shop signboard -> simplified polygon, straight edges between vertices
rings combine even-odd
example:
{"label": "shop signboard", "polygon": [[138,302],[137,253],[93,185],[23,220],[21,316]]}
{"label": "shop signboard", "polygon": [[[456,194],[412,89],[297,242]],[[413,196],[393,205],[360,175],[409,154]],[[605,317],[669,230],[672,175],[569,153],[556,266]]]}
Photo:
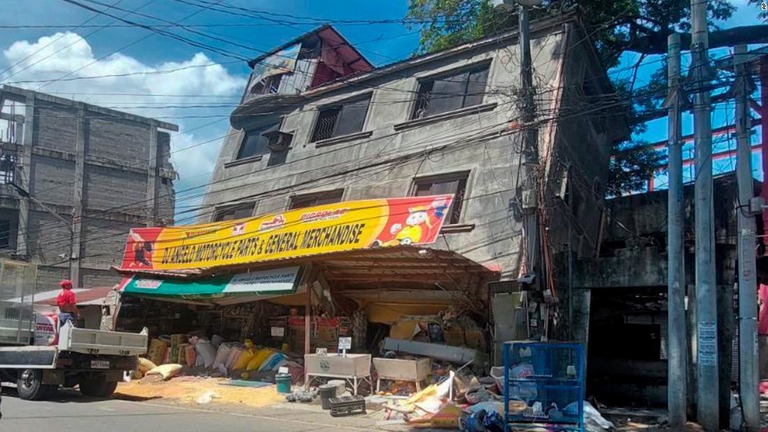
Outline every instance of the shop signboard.
{"label": "shop signboard", "polygon": [[[282,213],[245,219],[198,225],[172,227],[136,228],[131,230],[120,270],[139,272],[146,270],[180,270],[219,267],[381,247],[431,244],[436,240],[452,202],[453,195],[397,198],[344,202],[288,211]],[[239,280],[235,285],[250,283]]]}
{"label": "shop signboard", "polygon": [[140,294],[144,295],[182,297],[188,299],[211,297],[223,297],[227,295],[246,294],[262,294],[269,295],[295,292],[301,274],[299,266],[289,267],[265,270],[260,270],[237,274],[229,277],[192,280],[176,279],[154,279],[135,276],[125,285],[123,292],[127,294]]}

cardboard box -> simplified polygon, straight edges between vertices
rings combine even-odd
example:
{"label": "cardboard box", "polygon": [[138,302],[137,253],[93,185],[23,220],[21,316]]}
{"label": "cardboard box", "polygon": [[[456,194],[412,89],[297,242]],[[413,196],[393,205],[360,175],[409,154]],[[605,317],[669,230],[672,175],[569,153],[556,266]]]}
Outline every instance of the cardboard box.
{"label": "cardboard box", "polygon": [[148,353],[147,358],[151,361],[156,365],[161,365],[165,359],[168,347],[167,343],[158,339],[152,339]]}
{"label": "cardboard box", "polygon": [[464,331],[466,346],[475,349],[482,351],[485,351],[486,345],[485,335],[483,331],[479,329],[468,329]]}
{"label": "cardboard box", "polygon": [[458,326],[454,326],[449,329],[443,329],[443,334],[446,344],[452,346],[460,347],[466,345],[464,329]]}

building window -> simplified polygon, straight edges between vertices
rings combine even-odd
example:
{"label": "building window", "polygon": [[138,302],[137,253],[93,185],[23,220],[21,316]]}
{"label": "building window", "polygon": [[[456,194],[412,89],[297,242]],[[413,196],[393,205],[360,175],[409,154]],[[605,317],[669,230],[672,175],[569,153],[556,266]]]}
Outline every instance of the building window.
{"label": "building window", "polygon": [[269,152],[268,145],[269,139],[263,135],[264,133],[277,130],[280,128],[280,122],[274,123],[261,128],[248,131],[246,131],[241,145],[237,155],[237,160],[259,156],[263,156]]}
{"label": "building window", "polygon": [[289,210],[311,207],[342,202],[343,189],[304,195],[299,195],[291,197],[289,205]]}
{"label": "building window", "polygon": [[248,202],[220,208],[216,210],[214,220],[216,222],[247,218],[253,216],[255,206],[255,202]]}
{"label": "building window", "polygon": [[371,98],[371,93],[362,98],[358,99],[338,105],[328,106],[321,109],[313,132],[312,141],[315,142],[340,136],[348,135],[362,131],[367,114]]}
{"label": "building window", "polygon": [[255,95],[272,94],[278,93],[281,81],[284,74],[275,74],[265,78],[253,85],[251,89],[251,93]]}
{"label": "building window", "polygon": [[12,154],[3,154],[0,158],[0,184],[9,184],[15,182],[16,160],[16,156]]}
{"label": "building window", "polygon": [[445,222],[448,224],[459,224],[461,213],[466,192],[468,172],[459,173],[416,179],[414,183],[412,196],[424,196],[448,194],[454,194],[454,198],[450,207],[447,212]]}
{"label": "building window", "polygon": [[411,119],[423,118],[459,109],[478,105],[482,103],[488,77],[489,63],[481,67],[420,82],[417,99]]}

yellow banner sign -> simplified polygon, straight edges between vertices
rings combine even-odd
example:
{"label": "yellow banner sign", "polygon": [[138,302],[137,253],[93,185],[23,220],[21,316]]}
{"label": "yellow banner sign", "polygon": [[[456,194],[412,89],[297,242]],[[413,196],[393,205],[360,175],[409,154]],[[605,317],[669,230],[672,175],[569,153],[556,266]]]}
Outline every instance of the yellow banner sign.
{"label": "yellow banner sign", "polygon": [[137,228],[130,232],[121,268],[126,271],[157,270],[177,270],[225,266],[369,248],[402,245],[430,244],[434,242],[442,226],[453,198],[452,194],[426,197],[414,197],[345,202],[289,211],[269,216],[192,226]]}

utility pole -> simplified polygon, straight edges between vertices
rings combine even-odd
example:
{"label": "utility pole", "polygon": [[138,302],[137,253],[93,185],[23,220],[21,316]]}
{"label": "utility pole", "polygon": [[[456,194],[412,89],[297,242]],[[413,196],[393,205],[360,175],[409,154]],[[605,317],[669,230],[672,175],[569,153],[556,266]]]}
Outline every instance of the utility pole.
{"label": "utility pole", "polygon": [[683,100],[680,84],[681,50],[680,34],[672,33],[668,38],[668,80],[669,90],[665,105],[668,109],[668,245],[667,249],[668,257],[668,417],[670,425],[674,428],[682,428],[686,422],[687,382],[687,340],[685,296],[684,234],[683,204],[683,170],[681,132],[682,113],[681,108]]}
{"label": "utility pole", "polygon": [[708,52],[707,0],[691,0],[692,16],[692,43],[691,47],[693,80],[695,93],[693,106],[695,147],[696,152],[695,163],[695,216],[696,278],[698,347],[697,360],[697,421],[708,432],[719,431],[718,327],[717,322],[717,298],[716,285],[713,192],[712,169],[711,102],[709,85],[711,81]]}
{"label": "utility pole", "polygon": [[36,204],[63,224],[67,229],[70,235],[69,250],[69,255],[68,259],[69,265],[69,273],[71,278],[73,270],[72,253],[73,255],[73,237],[74,233],[72,225],[70,221],[68,221],[46,205],[41,201],[32,196],[29,192],[13,182],[10,182],[9,185],[16,189],[21,196],[28,199]]}
{"label": "utility pole", "polygon": [[758,391],[759,381],[757,339],[757,294],[756,271],[756,226],[755,215],[750,212],[750,204],[754,196],[754,190],[751,161],[750,122],[748,99],[751,90],[746,68],[747,46],[738,44],[734,51],[734,65],[737,76],[735,84],[736,100],[737,170],[739,196],[737,212],[738,216],[738,288],[739,310],[739,349],[740,395],[747,432],[758,432],[760,428],[760,405]]}
{"label": "utility pole", "polygon": [[525,241],[525,256],[528,274],[533,274],[535,278],[534,283],[541,286],[541,278],[544,273],[540,268],[540,258],[538,198],[538,175],[539,161],[538,138],[538,128],[534,123],[536,116],[535,93],[533,86],[533,79],[528,14],[529,7],[536,4],[535,0],[518,0],[519,8],[519,42],[521,69],[521,94],[522,98],[520,112],[522,127],[522,144],[523,160],[521,169],[523,170],[522,200],[523,214],[523,237]]}

